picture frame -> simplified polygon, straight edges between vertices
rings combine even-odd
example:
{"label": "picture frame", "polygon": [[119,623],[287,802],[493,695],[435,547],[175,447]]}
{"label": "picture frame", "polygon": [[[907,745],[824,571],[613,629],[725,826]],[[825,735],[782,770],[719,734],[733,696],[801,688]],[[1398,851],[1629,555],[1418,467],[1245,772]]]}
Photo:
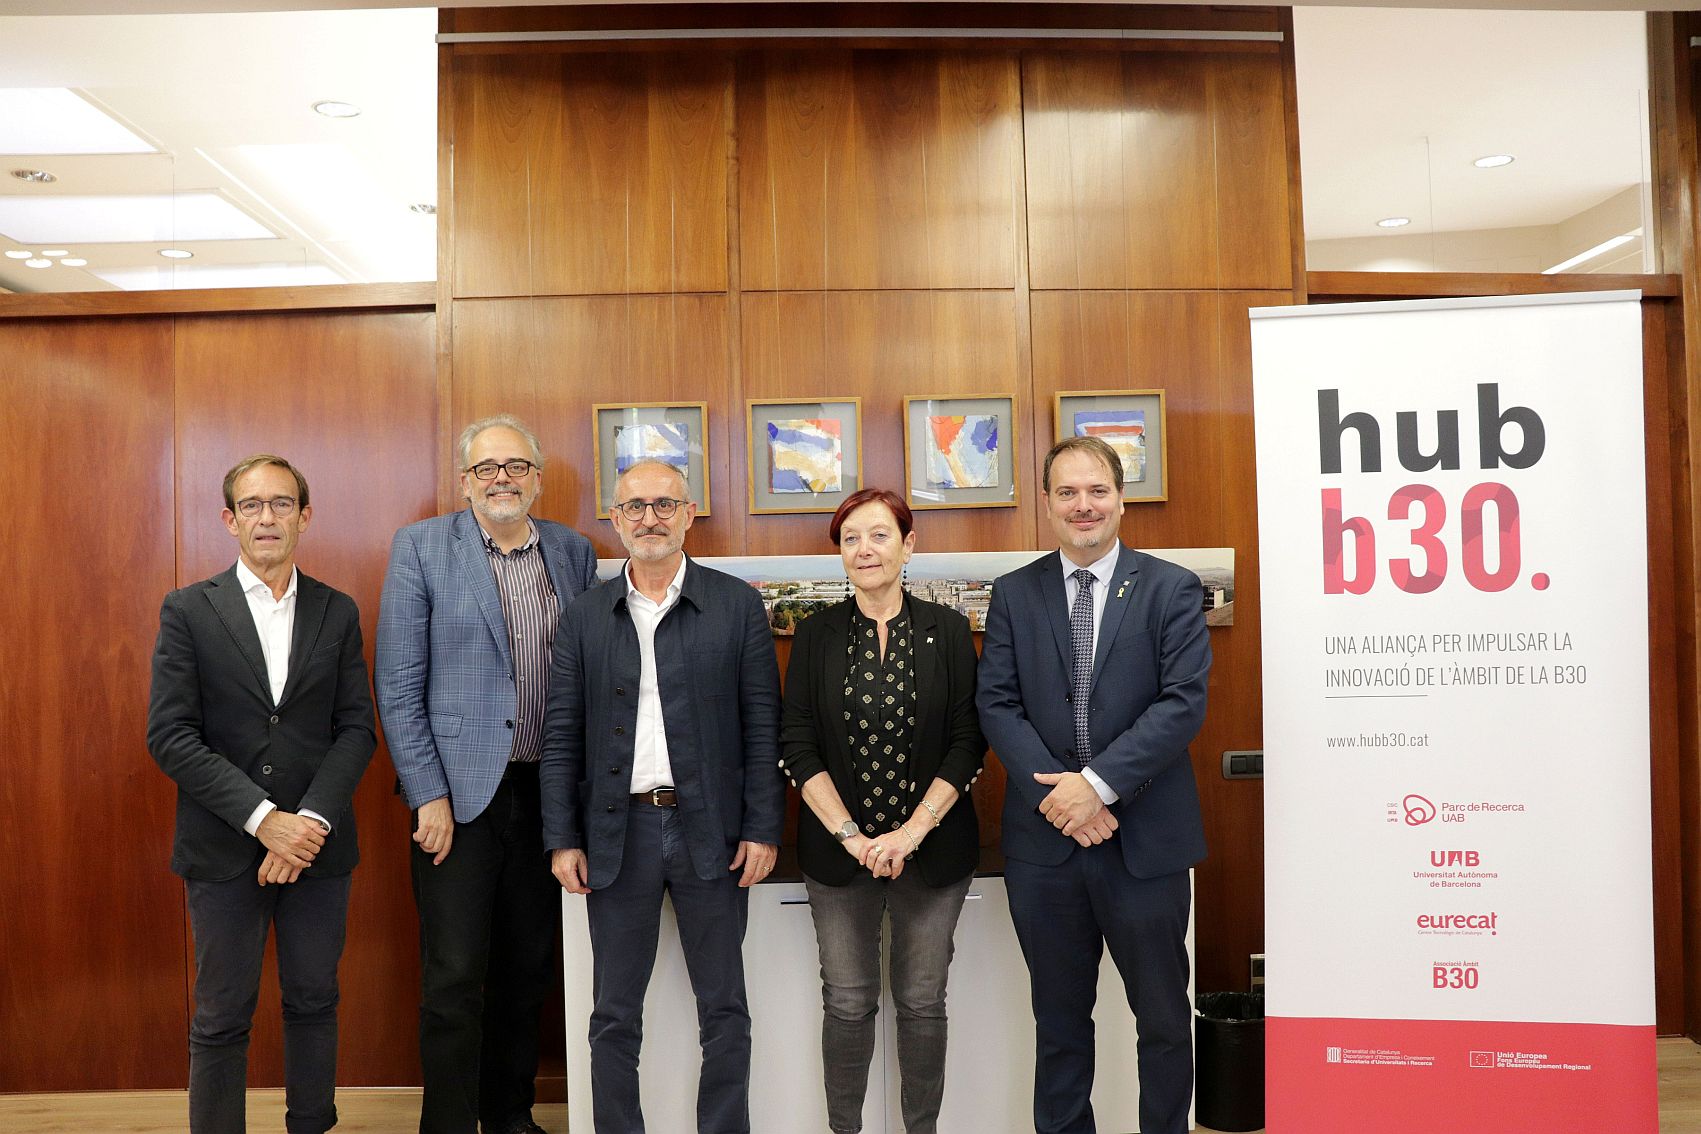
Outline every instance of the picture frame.
{"label": "picture frame", "polygon": [[772,514],[833,513],[846,497],[862,488],[862,441],[861,400],[858,396],[817,400],[775,399],[752,399],[747,402],[749,510],[752,515]]}
{"label": "picture frame", "polygon": [[[1124,462],[1123,502],[1128,503],[1162,502],[1168,500],[1167,449],[1167,422],[1165,414],[1165,391],[1161,389],[1134,390],[1060,391],[1054,397],[1054,440],[1077,435],[1098,435],[1112,444]],[[1130,460],[1137,452],[1138,460]]]}
{"label": "picture frame", "polygon": [[592,405],[596,508],[597,518],[609,519],[610,496],[621,472],[637,459],[656,457],[676,466],[684,473],[691,501],[696,504],[698,517],[710,516],[708,410],[706,402],[674,402],[608,403]]}
{"label": "picture frame", "polygon": [[904,399],[904,438],[906,501],[912,509],[1015,507],[1019,496],[1016,478],[1017,427],[1014,396],[1009,394],[909,396]]}

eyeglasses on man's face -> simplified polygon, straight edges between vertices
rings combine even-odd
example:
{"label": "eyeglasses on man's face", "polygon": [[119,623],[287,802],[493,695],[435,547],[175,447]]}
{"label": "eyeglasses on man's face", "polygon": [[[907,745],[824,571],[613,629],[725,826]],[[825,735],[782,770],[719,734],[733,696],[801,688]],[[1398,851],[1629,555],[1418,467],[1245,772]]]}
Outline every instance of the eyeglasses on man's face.
{"label": "eyeglasses on man's face", "polygon": [[517,459],[505,462],[484,461],[466,468],[463,472],[468,472],[478,479],[486,481],[494,480],[500,470],[506,472],[509,477],[516,480],[525,476],[537,466],[527,460]]}
{"label": "eyeglasses on man's face", "polygon": [[236,503],[236,510],[242,517],[252,519],[258,517],[264,509],[269,508],[275,519],[286,519],[294,513],[297,503],[295,499],[287,496],[280,496],[268,499],[251,497],[240,500]]}
{"label": "eyeglasses on man's face", "polygon": [[669,520],[683,504],[688,502],[665,497],[650,501],[634,499],[615,503],[612,507],[630,521],[637,522],[643,518],[646,509],[653,510],[656,519],[663,521]]}

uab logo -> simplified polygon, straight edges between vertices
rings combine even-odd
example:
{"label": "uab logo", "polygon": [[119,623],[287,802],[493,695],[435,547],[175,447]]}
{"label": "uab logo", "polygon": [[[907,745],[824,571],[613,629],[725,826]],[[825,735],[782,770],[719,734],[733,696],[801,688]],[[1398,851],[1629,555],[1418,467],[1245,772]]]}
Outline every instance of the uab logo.
{"label": "uab logo", "polygon": [[1431,850],[1430,861],[1434,867],[1462,867],[1474,868],[1480,866],[1480,853],[1476,850]]}

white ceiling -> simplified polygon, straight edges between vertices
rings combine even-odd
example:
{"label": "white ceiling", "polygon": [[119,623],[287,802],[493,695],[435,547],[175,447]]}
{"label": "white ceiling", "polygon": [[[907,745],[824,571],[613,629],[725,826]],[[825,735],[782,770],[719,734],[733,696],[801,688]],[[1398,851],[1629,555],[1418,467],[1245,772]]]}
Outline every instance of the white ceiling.
{"label": "white ceiling", "polygon": [[[352,9],[211,15],[2,15],[35,10],[125,12],[222,8],[276,9],[293,0],[0,0],[0,87],[73,87],[161,148],[162,154],[109,156],[0,155],[0,171],[25,166],[50,169],[60,180],[42,187],[0,175],[0,196],[217,191],[278,234],[276,239],[206,242],[189,263],[160,260],[160,242],[73,246],[89,266],[31,269],[0,258],[0,288],[31,291],[215,285],[209,270],[269,265],[277,283],[429,279],[434,275],[435,221],[407,211],[409,203],[436,201],[435,9],[383,6],[387,0],[298,0],[296,7]],[[1414,219],[1401,235],[1555,224],[1640,181],[1645,133],[1639,123],[1646,85],[1643,19],[1628,13],[1309,7],[1295,10],[1306,230],[1309,241],[1376,236],[1375,219],[1396,214]],[[359,118],[332,121],[312,113],[311,103],[326,98],[353,102],[364,109]],[[1476,170],[1470,160],[1493,151],[1513,153],[1519,160],[1502,170]],[[0,250],[26,248],[3,238]]]}
{"label": "white ceiling", "polygon": [[[1305,223],[1307,240],[1375,236],[1377,219],[1404,215],[1413,221],[1400,235],[1557,224],[1643,181],[1647,72],[1644,18],[1625,12],[1444,11],[1306,7],[1294,10]],[[1473,159],[1490,154],[1514,154],[1516,162],[1497,169],[1475,169]]]}
{"label": "white ceiling", "polygon": [[[16,260],[0,260],[0,288],[36,291],[108,289],[96,272],[124,272],[125,286],[217,286],[218,280],[196,275],[214,268],[270,266],[255,282],[357,282],[429,279],[435,275],[435,221],[407,207],[436,201],[436,10],[407,10],[184,15],[0,17],[0,83],[7,87],[74,88],[160,148],[161,153],[99,156],[3,155],[0,169],[44,168],[58,177],[51,185],[26,184],[0,172],[0,197],[219,192],[277,235],[275,239],[200,242],[188,245],[196,257],[174,265],[156,254],[165,241],[123,244],[77,243],[70,235],[54,243],[89,261],[86,268],[29,269]],[[310,109],[321,99],[347,100],[363,109],[359,117],[335,121]],[[0,250],[21,247],[0,229]]]}

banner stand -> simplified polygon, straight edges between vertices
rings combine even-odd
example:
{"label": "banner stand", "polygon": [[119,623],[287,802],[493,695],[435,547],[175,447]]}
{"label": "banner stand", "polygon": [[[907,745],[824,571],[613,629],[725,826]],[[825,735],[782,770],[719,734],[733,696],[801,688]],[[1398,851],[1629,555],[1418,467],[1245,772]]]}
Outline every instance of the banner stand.
{"label": "banner stand", "polygon": [[1640,296],[1637,292],[1265,308],[1252,312],[1262,602],[1266,860],[1267,1128],[1272,1134],[1501,1134],[1506,1131],[1651,1133],[1658,1129],[1654,1026],[1645,493]]}

